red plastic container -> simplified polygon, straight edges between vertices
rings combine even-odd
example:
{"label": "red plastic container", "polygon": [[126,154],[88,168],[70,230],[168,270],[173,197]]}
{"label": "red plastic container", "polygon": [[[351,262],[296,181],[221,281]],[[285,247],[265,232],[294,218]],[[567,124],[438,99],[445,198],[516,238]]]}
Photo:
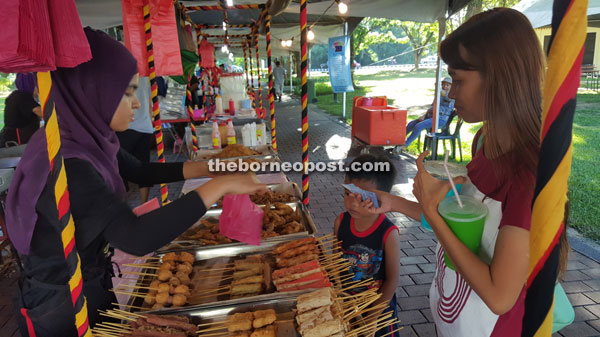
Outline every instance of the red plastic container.
{"label": "red plastic container", "polygon": [[[385,96],[363,97],[365,96],[356,96],[353,100],[353,117],[355,112],[356,107],[363,106],[387,106],[387,97]],[[351,134],[353,138],[355,134],[354,128],[354,117],[351,129]]]}
{"label": "red plastic container", "polygon": [[407,110],[402,110],[398,108],[389,106],[358,106],[353,109],[353,125],[354,137],[370,145],[404,145],[406,136],[406,128]]}

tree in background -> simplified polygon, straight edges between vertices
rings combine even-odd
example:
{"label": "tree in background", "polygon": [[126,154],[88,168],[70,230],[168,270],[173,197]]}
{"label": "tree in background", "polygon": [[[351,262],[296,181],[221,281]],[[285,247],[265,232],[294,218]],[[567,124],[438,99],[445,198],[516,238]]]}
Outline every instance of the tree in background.
{"label": "tree in background", "polygon": [[438,23],[422,23],[406,21],[400,21],[392,20],[401,27],[410,42],[413,51],[414,63],[414,69],[418,71],[420,61],[430,45],[437,45],[438,37]]}

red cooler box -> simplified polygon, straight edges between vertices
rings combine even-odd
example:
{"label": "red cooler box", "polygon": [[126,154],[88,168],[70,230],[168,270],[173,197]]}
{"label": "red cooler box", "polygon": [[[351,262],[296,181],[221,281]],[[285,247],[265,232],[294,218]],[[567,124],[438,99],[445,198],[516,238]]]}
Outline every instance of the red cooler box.
{"label": "red cooler box", "polygon": [[364,142],[370,145],[404,145],[406,136],[406,128],[407,110],[402,110],[398,108],[390,106],[358,106],[353,109],[352,125],[355,137]]}

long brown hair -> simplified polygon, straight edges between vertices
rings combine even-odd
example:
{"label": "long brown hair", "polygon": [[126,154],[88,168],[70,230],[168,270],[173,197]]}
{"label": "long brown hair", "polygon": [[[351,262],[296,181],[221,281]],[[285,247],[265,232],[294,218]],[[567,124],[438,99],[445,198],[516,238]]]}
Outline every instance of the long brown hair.
{"label": "long brown hair", "polygon": [[542,97],[541,86],[544,74],[545,61],[538,39],[528,19],[518,11],[506,8],[496,8],[474,16],[448,36],[440,45],[440,57],[452,68],[464,70],[475,70],[481,73],[484,116],[483,133],[485,137],[485,156],[493,160],[510,153],[510,158],[504,157],[496,165],[500,177],[513,171],[521,165],[535,175],[537,170],[542,106]]}

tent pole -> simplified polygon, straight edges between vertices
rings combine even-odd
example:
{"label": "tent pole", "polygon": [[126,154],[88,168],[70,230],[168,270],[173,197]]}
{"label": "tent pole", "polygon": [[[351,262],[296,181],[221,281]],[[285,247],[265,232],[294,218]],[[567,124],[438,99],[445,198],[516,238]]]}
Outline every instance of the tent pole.
{"label": "tent pole", "polygon": [[272,63],[271,46],[271,34],[270,30],[271,24],[271,16],[267,13],[265,17],[266,35],[267,62],[268,66],[268,89],[269,91],[268,96],[270,113],[271,125],[271,140],[272,146],[274,151],[277,151],[276,132],[276,125],[274,103],[274,98],[273,75]]}
{"label": "tent pole", "polygon": [[301,92],[302,118],[302,150],[303,172],[302,177],[303,199],[303,204],[309,209],[309,195],[308,148],[308,120],[307,73],[307,69],[308,65],[307,60],[307,0],[300,0],[300,15],[301,37],[301,83],[302,87]]}
{"label": "tent pole", "polygon": [[[436,66],[436,77],[435,96],[433,113],[432,134],[431,157],[434,161],[437,157],[437,143],[436,134],[439,124],[439,109],[440,103],[441,81],[442,72],[441,65],[441,60],[438,56]],[[438,41],[441,42],[445,34],[445,25],[446,21],[444,16],[438,19],[439,30],[438,33]]]}
{"label": "tent pole", "polygon": [[[346,119],[346,106],[347,98],[347,94],[344,90],[343,95],[343,104],[342,115],[342,119],[345,123]],[[344,35],[347,35],[348,33],[348,25],[347,21],[344,21]]]}
{"label": "tent pole", "polygon": [[[162,128],[162,124],[160,116],[160,109],[158,101],[156,77],[156,71],[154,59],[150,14],[150,5],[148,0],[144,0],[143,5],[144,21],[147,53],[147,57],[149,72],[149,78],[151,89],[153,123],[155,130],[155,136],[157,149],[158,163],[165,163],[163,137]],[[168,188],[166,184],[160,184],[161,194],[161,202],[164,207],[168,202]]]}
{"label": "tent pole", "polygon": [[257,97],[258,103],[258,108],[260,112],[261,118],[264,118],[262,102],[262,91],[260,79],[260,68],[259,45],[259,36],[258,27],[256,30],[255,39],[256,43],[255,48],[256,48],[257,70],[257,79],[258,93]]}

